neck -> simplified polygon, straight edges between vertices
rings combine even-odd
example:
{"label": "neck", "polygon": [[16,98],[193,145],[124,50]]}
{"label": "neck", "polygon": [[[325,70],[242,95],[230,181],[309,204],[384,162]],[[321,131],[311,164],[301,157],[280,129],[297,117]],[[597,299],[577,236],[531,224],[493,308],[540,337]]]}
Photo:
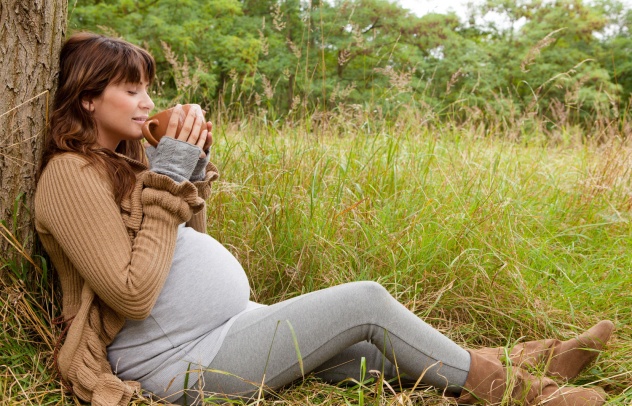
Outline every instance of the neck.
{"label": "neck", "polygon": [[97,139],[97,144],[102,147],[107,149],[113,152],[115,152],[117,147],[118,147],[119,142],[113,141],[115,140],[108,139],[104,137],[98,136]]}

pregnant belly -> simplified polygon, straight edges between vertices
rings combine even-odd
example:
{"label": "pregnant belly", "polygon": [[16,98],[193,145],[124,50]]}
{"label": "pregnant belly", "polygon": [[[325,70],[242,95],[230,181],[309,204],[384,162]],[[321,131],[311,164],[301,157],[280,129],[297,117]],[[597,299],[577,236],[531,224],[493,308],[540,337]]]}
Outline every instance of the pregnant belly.
{"label": "pregnant belly", "polygon": [[248,281],[243,269],[234,256],[217,241],[208,235],[199,233],[189,227],[180,226],[170,272],[150,316],[144,320],[127,320],[125,325],[112,344],[111,349],[128,349],[151,348],[153,353],[161,353],[190,342],[212,331],[234,316],[246,309],[248,305],[250,291]]}
{"label": "pregnant belly", "polygon": [[250,289],[244,270],[236,259],[224,246],[208,235],[199,233],[189,227],[181,227],[179,232],[171,270],[151,315],[175,346],[196,338],[216,328],[246,308],[248,304]]}

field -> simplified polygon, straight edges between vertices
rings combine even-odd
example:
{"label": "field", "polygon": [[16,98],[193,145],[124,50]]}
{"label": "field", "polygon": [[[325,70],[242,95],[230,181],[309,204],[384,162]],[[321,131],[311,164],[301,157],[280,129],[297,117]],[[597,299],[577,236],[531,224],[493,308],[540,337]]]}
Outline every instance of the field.
{"label": "field", "polygon": [[[271,303],[335,284],[360,280],[380,281],[401,302],[457,342],[468,347],[509,345],[520,340],[546,337],[571,338],[601,319],[610,318],[618,326],[614,338],[596,363],[573,383],[579,385],[601,385],[609,394],[608,405],[632,404],[632,299],[631,166],[632,149],[617,139],[606,142],[581,142],[572,137],[548,143],[535,135],[514,139],[464,126],[422,126],[414,120],[374,123],[369,115],[346,120],[310,121],[280,125],[253,118],[234,123],[216,121],[214,159],[222,174],[208,203],[209,233],[229,248],[242,263],[251,280],[252,300]],[[22,260],[2,263],[0,397],[6,405],[75,404],[59,387],[50,359],[58,329],[50,326],[48,314],[59,311],[49,304],[55,286],[39,258],[33,259],[44,276]],[[430,388],[396,393],[369,374],[365,383],[334,387],[310,378],[253,403],[294,405],[317,404],[455,404]]]}

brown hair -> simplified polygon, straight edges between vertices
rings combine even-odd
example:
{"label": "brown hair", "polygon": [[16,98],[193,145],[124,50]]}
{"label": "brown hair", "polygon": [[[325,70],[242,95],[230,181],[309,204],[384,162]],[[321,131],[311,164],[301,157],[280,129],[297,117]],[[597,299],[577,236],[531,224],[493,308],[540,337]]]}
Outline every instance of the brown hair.
{"label": "brown hair", "polygon": [[[155,76],[155,61],[148,52],[126,41],[86,32],[73,34],[63,45],[60,55],[59,85],[55,97],[42,159],[39,170],[39,175],[53,157],[64,152],[76,152],[86,157],[90,163],[104,172],[111,182],[116,201],[120,203],[121,199],[131,193],[136,179],[135,174],[128,162],[117,154],[97,144],[97,125],[91,113],[83,107],[82,101],[98,98],[110,83],[140,83],[143,79],[152,82]],[[136,160],[145,161],[144,149],[140,141],[121,141],[117,147],[116,152]]]}

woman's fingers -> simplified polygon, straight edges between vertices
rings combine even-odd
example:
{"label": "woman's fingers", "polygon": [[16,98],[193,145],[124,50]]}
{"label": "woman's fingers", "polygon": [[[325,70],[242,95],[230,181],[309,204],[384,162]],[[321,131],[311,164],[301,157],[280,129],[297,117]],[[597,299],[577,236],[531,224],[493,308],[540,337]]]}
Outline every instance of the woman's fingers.
{"label": "woman's fingers", "polygon": [[198,141],[196,144],[202,151],[200,155],[200,158],[205,158],[207,149],[204,148],[206,144],[206,141],[210,134],[209,133],[207,129],[204,129],[200,134]]}
{"label": "woman's fingers", "polygon": [[188,142],[189,144],[198,145],[202,131],[202,129],[206,127],[206,123],[204,121],[204,115],[201,107],[196,104],[194,104],[190,107],[179,134],[177,138],[182,141]]}
{"label": "woman's fingers", "polygon": [[198,105],[196,108],[195,122],[194,120],[193,126],[191,130],[190,135],[187,141],[192,144],[197,145],[200,138],[202,129],[206,127],[203,114],[201,109]]}
{"label": "woman's fingers", "polygon": [[[204,151],[208,151],[212,142],[212,138],[211,134],[212,126],[211,122],[205,122],[204,113],[199,105],[192,104],[189,108],[179,133],[176,135],[179,118],[182,110],[182,106],[178,104],[174,109],[168,125],[167,136],[175,136],[176,139],[187,142],[200,148]],[[205,156],[204,152],[201,157]]]}
{"label": "woman's fingers", "polygon": [[196,105],[191,105],[186,116],[181,129],[177,137],[178,140],[189,142],[189,138],[192,133],[193,127],[198,116],[198,109]]}
{"label": "woman's fingers", "polygon": [[206,127],[207,135],[203,148],[202,147],[203,151],[207,151],[209,150],[211,146],[213,141],[212,134],[212,124],[210,121],[206,123]]}
{"label": "woman's fingers", "polygon": [[175,138],[182,110],[182,106],[178,103],[174,108],[170,117],[165,135],[170,137]]}

